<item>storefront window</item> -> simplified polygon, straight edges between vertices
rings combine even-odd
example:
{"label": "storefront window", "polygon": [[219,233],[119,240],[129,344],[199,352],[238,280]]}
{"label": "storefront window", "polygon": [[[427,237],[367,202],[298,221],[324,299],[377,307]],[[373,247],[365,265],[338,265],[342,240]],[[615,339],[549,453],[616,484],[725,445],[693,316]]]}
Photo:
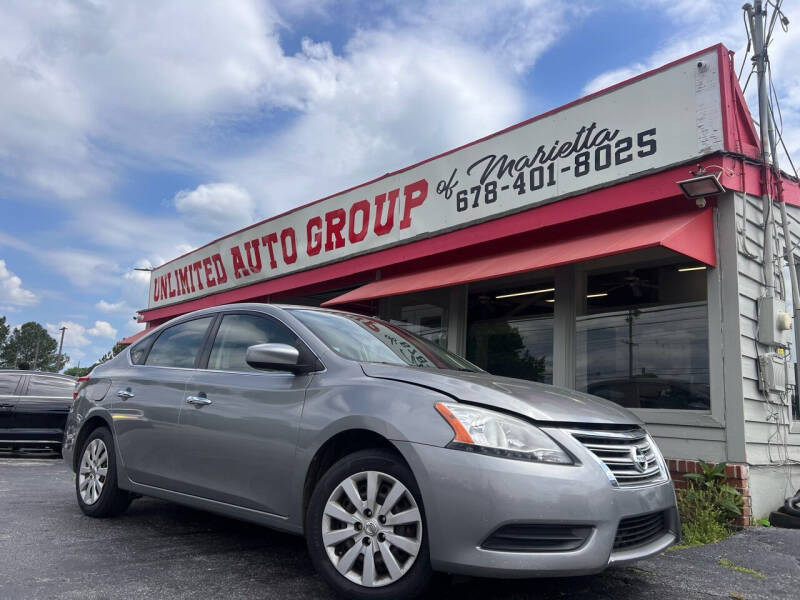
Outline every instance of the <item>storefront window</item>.
{"label": "storefront window", "polygon": [[423,292],[387,298],[381,310],[381,315],[384,319],[434,343],[443,348],[447,348],[447,322],[448,316],[449,294],[448,290],[433,290],[431,291]]}
{"label": "storefront window", "polygon": [[468,298],[466,356],[468,360],[493,374],[551,383],[553,376],[553,313],[555,292],[553,280],[504,287],[484,281],[478,290],[471,286]]}
{"label": "storefront window", "polygon": [[705,267],[689,264],[672,264],[664,266],[645,267],[590,274],[586,278],[586,297],[576,327],[576,388],[606,398],[626,407],[693,410],[710,410],[708,336]]}

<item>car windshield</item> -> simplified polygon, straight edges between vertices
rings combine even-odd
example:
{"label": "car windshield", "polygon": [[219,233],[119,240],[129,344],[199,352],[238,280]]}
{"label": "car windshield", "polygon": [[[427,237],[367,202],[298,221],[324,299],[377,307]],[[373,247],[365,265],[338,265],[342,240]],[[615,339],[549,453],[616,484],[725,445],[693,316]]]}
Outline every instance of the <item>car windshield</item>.
{"label": "car windshield", "polygon": [[479,368],[465,360],[420,337],[414,335],[402,328],[374,318],[353,314],[328,312],[306,309],[289,309],[291,313],[313,332],[318,338],[339,355],[355,361],[385,363],[433,369],[448,369],[477,372]]}

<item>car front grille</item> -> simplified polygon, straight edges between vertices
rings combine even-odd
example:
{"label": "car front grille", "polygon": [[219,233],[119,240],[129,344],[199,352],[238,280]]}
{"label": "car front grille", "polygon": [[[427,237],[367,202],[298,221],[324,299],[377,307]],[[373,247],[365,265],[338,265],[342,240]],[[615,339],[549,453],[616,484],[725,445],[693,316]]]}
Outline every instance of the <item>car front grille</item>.
{"label": "car front grille", "polygon": [[637,427],[625,430],[570,430],[571,435],[582,444],[607,466],[619,487],[631,487],[649,484],[666,479],[666,475],[661,468],[656,454],[657,450],[653,445],[644,429]]}
{"label": "car front grille", "polygon": [[489,536],[481,545],[483,549],[510,552],[563,552],[575,550],[582,546],[591,533],[593,528],[589,526],[577,526],[558,524],[510,524],[501,527]]}
{"label": "car front grille", "polygon": [[659,512],[651,513],[626,518],[620,521],[613,546],[613,550],[620,550],[627,549],[646,544],[657,538],[667,529],[665,515],[663,511]]}

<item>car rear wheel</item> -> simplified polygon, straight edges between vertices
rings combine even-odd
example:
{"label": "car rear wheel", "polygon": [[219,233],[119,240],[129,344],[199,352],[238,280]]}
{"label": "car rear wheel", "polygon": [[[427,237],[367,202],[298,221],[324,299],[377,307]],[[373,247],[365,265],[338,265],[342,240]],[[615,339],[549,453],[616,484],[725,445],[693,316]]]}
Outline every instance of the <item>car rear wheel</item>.
{"label": "car rear wheel", "polygon": [[412,598],[421,594],[428,586],[432,577],[421,497],[412,473],[398,456],[383,450],[366,450],[349,455],[333,465],[318,483],[312,494],[307,513],[306,534],[310,555],[318,572],[341,596],[359,599],[377,599]]}
{"label": "car rear wheel", "polygon": [[126,510],[132,500],[129,493],[118,488],[113,439],[111,432],[106,427],[100,427],[92,432],[84,442],[78,465],[76,480],[76,490],[78,503],[83,513],[91,517],[100,518],[119,515]]}

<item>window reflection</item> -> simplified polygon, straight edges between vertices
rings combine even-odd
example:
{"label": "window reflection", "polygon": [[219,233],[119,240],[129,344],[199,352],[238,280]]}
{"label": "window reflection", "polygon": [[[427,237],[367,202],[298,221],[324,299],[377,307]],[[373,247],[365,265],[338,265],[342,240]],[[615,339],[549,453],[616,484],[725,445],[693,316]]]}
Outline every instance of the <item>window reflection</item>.
{"label": "window reflection", "polygon": [[484,291],[471,291],[468,298],[466,358],[470,361],[493,374],[552,383],[554,286],[552,280],[504,289],[496,285]]}
{"label": "window reflection", "polygon": [[710,406],[708,336],[705,270],[691,270],[685,265],[667,265],[591,275],[586,280],[587,297],[583,316],[578,317],[576,328],[576,387],[628,407],[697,410],[708,410]]}
{"label": "window reflection", "polygon": [[432,290],[423,292],[387,298],[381,312],[384,319],[395,325],[399,326],[443,348],[447,348],[447,322],[448,316],[449,294],[448,290]]}

